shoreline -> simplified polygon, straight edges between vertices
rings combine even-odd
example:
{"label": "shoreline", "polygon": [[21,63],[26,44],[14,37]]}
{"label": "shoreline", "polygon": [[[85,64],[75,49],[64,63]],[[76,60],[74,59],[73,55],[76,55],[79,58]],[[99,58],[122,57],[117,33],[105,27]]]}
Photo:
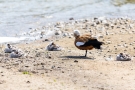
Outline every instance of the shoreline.
{"label": "shoreline", "polygon": [[[41,90],[58,90],[62,89],[71,90],[91,90],[89,89],[96,90],[131,90],[135,88],[134,83],[133,85],[134,79],[135,69],[134,64],[135,42],[134,38],[135,30],[134,31],[135,25],[135,20],[118,18],[119,19],[104,19],[100,20],[96,18],[92,20],[85,19],[80,21],[72,20],[69,22],[61,22],[57,23],[53,26],[50,26],[50,29],[53,28],[52,32],[46,32],[48,27],[46,26],[41,39],[36,40],[26,43],[16,44],[14,45],[21,49],[27,54],[27,56],[18,58],[9,58],[9,54],[5,54],[3,50],[5,48],[1,46],[0,64],[2,68],[10,70],[14,69],[18,72],[25,73],[31,73],[32,77],[38,75],[40,80],[42,77],[46,81],[39,81],[40,85],[32,88],[35,90],[42,86],[43,82],[50,83],[49,79],[52,79],[51,83],[55,87],[51,86],[45,89],[45,83]],[[74,45],[74,41],[73,32],[74,29],[79,29],[82,34],[86,33],[90,33],[94,37],[99,38],[97,39],[105,43],[102,50],[98,50],[94,49],[88,51],[88,58],[81,58],[84,54],[85,51],[77,49]],[[122,52],[127,53],[132,56],[132,61],[116,61],[116,55]],[[64,49],[61,51],[46,51],[45,49],[48,44],[53,41],[57,45],[61,46]],[[36,32],[41,35],[41,33],[39,30],[31,32],[31,35],[36,35]],[[6,82],[2,84],[9,86],[8,79],[4,78]],[[30,85],[33,85],[34,82],[31,78]],[[29,88],[26,82],[24,88]],[[15,88],[12,90],[16,90],[14,84],[11,85]],[[46,34],[48,37],[46,38]]]}

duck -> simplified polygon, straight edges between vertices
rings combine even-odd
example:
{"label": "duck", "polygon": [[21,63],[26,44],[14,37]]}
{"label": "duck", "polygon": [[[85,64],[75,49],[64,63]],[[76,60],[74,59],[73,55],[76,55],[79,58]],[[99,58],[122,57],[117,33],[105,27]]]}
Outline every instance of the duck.
{"label": "duck", "polygon": [[101,49],[101,45],[105,44],[104,43],[104,42],[99,41],[94,37],[93,37],[89,34],[87,34],[81,35],[79,30],[74,30],[74,35],[75,39],[74,44],[77,48],[81,50],[85,50],[86,52],[85,53],[85,57],[87,57],[87,52],[88,50],[92,50],[93,48],[97,49]]}

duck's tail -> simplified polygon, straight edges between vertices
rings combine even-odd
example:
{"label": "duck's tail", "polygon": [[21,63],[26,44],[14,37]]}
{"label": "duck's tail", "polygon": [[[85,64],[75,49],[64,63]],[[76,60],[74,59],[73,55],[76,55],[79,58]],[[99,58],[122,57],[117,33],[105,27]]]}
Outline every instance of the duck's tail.
{"label": "duck's tail", "polygon": [[93,44],[92,44],[94,48],[99,49],[101,49],[101,45],[105,44],[103,43],[105,42],[101,42],[96,39],[94,39],[93,42]]}
{"label": "duck's tail", "polygon": [[91,45],[95,48],[97,49],[101,49],[101,45],[105,44],[103,43],[105,42],[101,42],[96,39],[91,39],[88,41],[83,45],[81,46],[87,46]]}

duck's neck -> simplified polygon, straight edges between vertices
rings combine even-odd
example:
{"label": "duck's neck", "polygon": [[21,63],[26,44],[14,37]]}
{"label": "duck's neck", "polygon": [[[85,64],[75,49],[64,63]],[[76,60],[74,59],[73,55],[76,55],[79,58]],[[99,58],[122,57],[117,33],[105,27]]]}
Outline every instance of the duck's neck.
{"label": "duck's neck", "polygon": [[79,36],[80,38],[80,35],[76,35],[75,38],[76,40]]}

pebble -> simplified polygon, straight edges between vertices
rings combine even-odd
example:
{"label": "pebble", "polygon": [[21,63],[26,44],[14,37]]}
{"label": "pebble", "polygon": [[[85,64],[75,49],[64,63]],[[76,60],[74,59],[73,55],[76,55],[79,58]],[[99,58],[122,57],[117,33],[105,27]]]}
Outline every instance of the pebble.
{"label": "pebble", "polygon": [[30,83],[30,81],[25,82],[28,83]]}
{"label": "pebble", "polygon": [[3,84],[7,82],[4,80],[0,80],[0,84]]}
{"label": "pebble", "polygon": [[104,59],[107,61],[114,60],[113,57],[109,56],[106,58]]}
{"label": "pebble", "polygon": [[70,20],[74,20],[74,18],[72,17],[70,18],[68,19]]}
{"label": "pebble", "polygon": [[78,62],[76,59],[74,62]]}
{"label": "pebble", "polygon": [[44,41],[49,41],[49,39],[45,39]]}

